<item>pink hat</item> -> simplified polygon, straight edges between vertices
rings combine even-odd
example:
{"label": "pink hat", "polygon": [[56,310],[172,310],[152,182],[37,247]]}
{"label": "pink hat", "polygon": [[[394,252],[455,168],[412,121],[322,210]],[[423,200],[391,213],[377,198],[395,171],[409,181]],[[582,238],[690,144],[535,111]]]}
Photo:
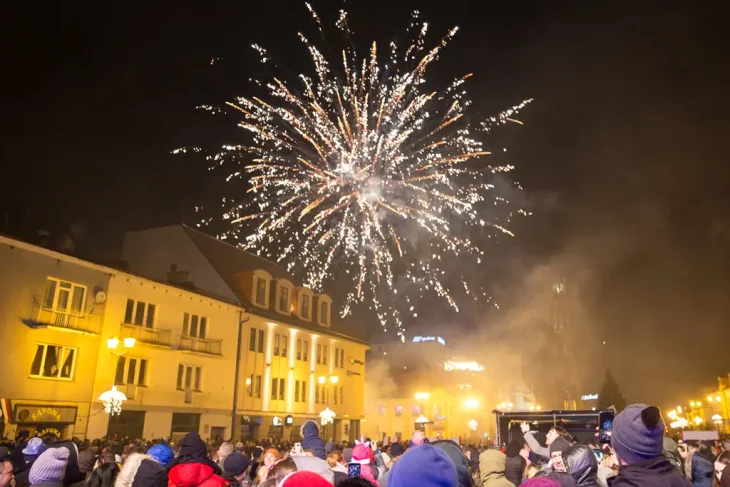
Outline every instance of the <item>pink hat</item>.
{"label": "pink hat", "polygon": [[357,463],[364,464],[370,464],[370,449],[366,445],[361,443],[355,446],[353,450],[352,457],[352,461]]}

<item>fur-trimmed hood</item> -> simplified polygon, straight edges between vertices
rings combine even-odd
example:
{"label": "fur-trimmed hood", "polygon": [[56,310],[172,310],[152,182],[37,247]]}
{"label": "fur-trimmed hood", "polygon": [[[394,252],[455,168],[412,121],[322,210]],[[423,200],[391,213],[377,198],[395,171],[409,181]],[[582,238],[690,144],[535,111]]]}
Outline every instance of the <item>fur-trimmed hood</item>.
{"label": "fur-trimmed hood", "polygon": [[147,455],[139,453],[133,453],[127,457],[120,472],[117,477],[114,487],[165,487],[168,483],[167,473],[164,467]]}

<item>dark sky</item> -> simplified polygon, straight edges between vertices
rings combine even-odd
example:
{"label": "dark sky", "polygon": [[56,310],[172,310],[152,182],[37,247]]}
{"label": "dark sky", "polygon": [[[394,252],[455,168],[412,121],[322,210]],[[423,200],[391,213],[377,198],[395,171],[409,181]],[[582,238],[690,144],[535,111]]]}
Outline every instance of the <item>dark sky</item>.
{"label": "dark sky", "polygon": [[[467,72],[476,73],[468,87],[478,113],[486,116],[526,98],[536,99],[521,117],[526,126],[500,134],[524,190],[521,198],[536,214],[517,223],[514,241],[493,251],[499,257],[484,282],[504,304],[501,315],[435,313],[426,328],[454,321],[465,334],[484,333],[487,341],[499,327],[510,343],[540,335],[542,308],[527,318],[518,312],[537,303],[534,275],[560,275],[569,280],[577,308],[572,322],[576,332],[559,339],[590,351],[609,336],[608,352],[598,349],[589,359],[597,381],[610,366],[629,399],[669,403],[688,399],[698,385],[713,385],[716,376],[730,370],[725,354],[730,334],[729,196],[727,148],[729,59],[722,13],[693,2],[554,2],[444,2],[437,8],[421,1],[312,1],[325,23],[331,24],[339,7],[349,10],[357,41],[388,41],[405,26],[414,6],[431,25],[432,40],[454,24],[462,28],[437,65],[434,77],[448,79]],[[198,104],[219,104],[247,91],[247,79],[260,68],[248,48],[253,41],[265,46],[295,69],[306,66],[307,57],[295,31],[317,32],[302,2],[270,0],[263,2],[18,2],[2,21],[3,67],[2,196],[2,230],[17,234],[38,225],[59,230],[78,220],[85,223],[93,247],[111,246],[124,230],[193,220],[192,206],[210,201],[221,175],[212,176],[198,159],[170,156],[170,150],[183,145],[214,146],[237,139],[231,118],[213,117],[193,109]],[[522,359],[539,365],[540,354]]]}

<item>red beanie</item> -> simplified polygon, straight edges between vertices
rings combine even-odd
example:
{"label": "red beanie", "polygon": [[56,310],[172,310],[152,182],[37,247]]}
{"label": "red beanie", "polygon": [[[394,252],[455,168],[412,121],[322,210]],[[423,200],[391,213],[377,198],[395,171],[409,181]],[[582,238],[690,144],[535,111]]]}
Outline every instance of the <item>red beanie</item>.
{"label": "red beanie", "polygon": [[316,473],[309,471],[297,471],[286,476],[279,485],[279,487],[332,487],[332,484]]}

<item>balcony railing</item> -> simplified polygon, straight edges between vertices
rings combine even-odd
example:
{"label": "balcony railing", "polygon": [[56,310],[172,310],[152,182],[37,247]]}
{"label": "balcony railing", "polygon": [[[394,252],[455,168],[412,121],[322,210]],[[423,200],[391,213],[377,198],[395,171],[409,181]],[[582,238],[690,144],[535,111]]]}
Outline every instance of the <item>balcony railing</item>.
{"label": "balcony railing", "polygon": [[[124,323],[122,325],[122,331],[124,332],[124,336],[133,336],[138,342],[166,347],[171,347],[171,329],[149,328],[139,325]],[[128,332],[131,335],[127,335]]]}
{"label": "balcony railing", "polygon": [[83,311],[64,310],[49,308],[42,306],[37,298],[33,302],[30,320],[26,320],[26,324],[33,327],[46,326],[78,331],[97,335],[101,333],[101,322],[99,316]]}
{"label": "balcony railing", "polygon": [[183,350],[214,355],[222,355],[222,340],[200,338],[182,335],[180,338],[179,350]]}

